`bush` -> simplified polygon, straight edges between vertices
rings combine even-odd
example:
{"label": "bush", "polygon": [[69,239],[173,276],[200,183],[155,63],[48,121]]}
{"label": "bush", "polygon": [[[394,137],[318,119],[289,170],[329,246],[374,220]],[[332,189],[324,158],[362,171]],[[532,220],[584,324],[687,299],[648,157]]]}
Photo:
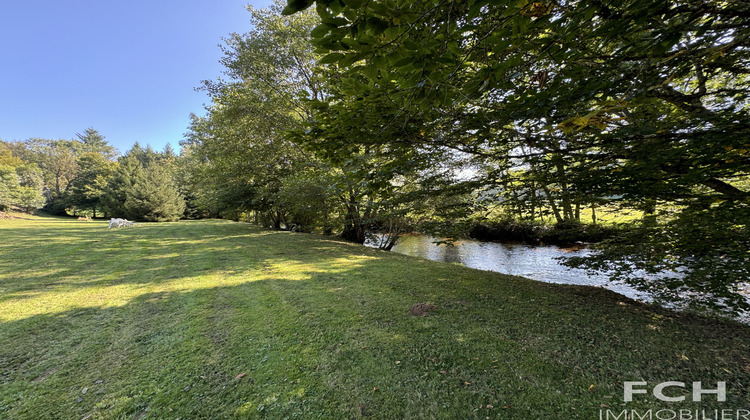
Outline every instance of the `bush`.
{"label": "bush", "polygon": [[66,212],[67,203],[64,198],[55,198],[47,203],[42,209],[43,212],[52,215],[67,216],[67,210]]}

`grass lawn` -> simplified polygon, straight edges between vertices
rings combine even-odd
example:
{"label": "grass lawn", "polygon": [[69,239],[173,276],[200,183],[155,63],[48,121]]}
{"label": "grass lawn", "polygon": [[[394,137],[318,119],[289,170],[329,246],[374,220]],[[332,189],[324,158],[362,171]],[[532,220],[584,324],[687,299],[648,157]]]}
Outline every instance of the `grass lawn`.
{"label": "grass lawn", "polygon": [[[600,410],[750,409],[750,326],[673,313],[640,304],[603,289],[554,285],[374,250],[320,236],[268,231],[246,224],[215,220],[149,224],[133,228],[107,229],[106,221],[80,222],[72,219],[28,216],[21,220],[0,220],[0,419],[150,418],[157,419],[259,418],[388,419],[417,418],[476,419],[600,419]],[[717,403],[714,395],[705,395],[703,405],[690,402],[689,389],[670,388],[670,395],[688,395],[685,403],[660,402],[651,395],[636,395],[634,402],[623,404],[623,382],[642,380],[652,386],[663,381],[701,382],[710,389],[719,381],[727,382],[727,402]],[[423,302],[436,306],[428,317],[410,316],[410,306]]]}

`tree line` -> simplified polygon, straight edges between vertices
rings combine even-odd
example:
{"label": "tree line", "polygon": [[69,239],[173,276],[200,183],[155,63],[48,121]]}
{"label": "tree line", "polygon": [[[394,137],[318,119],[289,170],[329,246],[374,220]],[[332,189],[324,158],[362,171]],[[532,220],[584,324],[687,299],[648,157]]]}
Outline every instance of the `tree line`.
{"label": "tree line", "polygon": [[186,207],[184,199],[175,179],[177,175],[176,155],[170,147],[161,152],[156,152],[149,147],[143,148],[137,143],[126,153],[119,157],[117,152],[96,129],[89,128],[72,140],[31,139],[24,141],[0,142],[0,210],[7,210],[15,207],[28,212],[41,208],[48,213],[59,215],[83,215],[127,218],[142,221],[159,221],[176,220],[184,216]]}

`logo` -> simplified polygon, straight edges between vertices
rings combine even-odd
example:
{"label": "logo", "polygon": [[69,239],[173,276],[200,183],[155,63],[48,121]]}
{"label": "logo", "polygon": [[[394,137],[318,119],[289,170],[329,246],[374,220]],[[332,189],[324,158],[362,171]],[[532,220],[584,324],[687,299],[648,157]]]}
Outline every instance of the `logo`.
{"label": "logo", "polygon": [[[670,403],[711,402],[727,402],[727,383],[722,381],[705,386],[702,382],[696,381],[689,384],[679,381],[669,381],[656,384],[652,387],[645,381],[625,381],[623,385],[623,402],[644,401],[653,401],[652,397],[661,402]],[[665,408],[662,403],[658,408],[646,409],[599,410],[599,420],[750,420],[750,409],[714,409],[710,410],[677,408],[673,409]]]}
{"label": "logo", "polygon": [[[718,382],[715,389],[704,389],[701,382],[692,382],[692,401],[701,403],[703,395],[715,394],[718,402],[726,402],[726,382]],[[664,390],[671,387],[686,388],[685,383],[676,381],[669,381],[657,384],[652,391],[653,396],[661,401],[670,402],[680,402],[686,400],[686,396],[682,395],[677,397],[671,397],[664,394]],[[643,387],[647,386],[647,382],[643,381],[637,381],[633,382],[627,381],[624,384],[624,402],[632,402],[634,394],[647,394],[648,390],[645,388],[635,388],[638,387]]]}

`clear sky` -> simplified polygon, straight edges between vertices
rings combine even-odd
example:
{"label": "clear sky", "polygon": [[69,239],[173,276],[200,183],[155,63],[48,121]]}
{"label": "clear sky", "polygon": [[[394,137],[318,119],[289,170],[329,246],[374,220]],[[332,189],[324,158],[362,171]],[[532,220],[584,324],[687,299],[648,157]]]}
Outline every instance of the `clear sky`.
{"label": "clear sky", "polygon": [[193,91],[202,80],[218,78],[223,68],[218,62],[222,55],[219,45],[232,32],[244,33],[250,30],[249,14],[243,6],[249,3],[257,8],[268,7],[270,0],[139,0],[121,1],[99,0],[19,0],[4,2],[0,10],[0,139],[8,141],[32,138],[71,139],[89,127],[96,129],[114,146],[124,153],[137,141],[161,150],[168,142],[177,150],[179,141],[187,130],[190,113],[203,114],[203,105],[210,100],[204,93]]}

